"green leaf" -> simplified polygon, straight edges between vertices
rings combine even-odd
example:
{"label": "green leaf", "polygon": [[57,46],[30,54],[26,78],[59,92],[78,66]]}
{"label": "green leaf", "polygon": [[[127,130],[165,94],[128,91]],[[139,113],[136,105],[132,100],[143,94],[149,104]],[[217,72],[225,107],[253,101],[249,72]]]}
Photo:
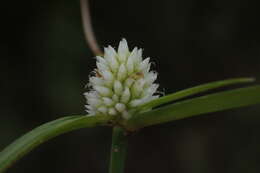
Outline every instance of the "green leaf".
{"label": "green leaf", "polygon": [[253,82],[254,80],[254,78],[232,78],[234,79],[229,79],[225,80],[212,82],[205,84],[200,85],[190,88],[179,91],[172,94],[167,95],[154,100],[145,104],[140,107],[140,109],[147,109],[151,108],[167,103],[189,96],[203,92],[213,89],[235,84]]}
{"label": "green leaf", "polygon": [[125,125],[128,130],[135,130],[144,127],[158,124],[177,120],[199,115],[207,113],[221,111],[233,108],[239,108],[237,107],[247,106],[255,104],[260,104],[260,85],[249,87],[231,90],[232,91],[226,91],[199,97],[182,101],[169,105],[146,112],[145,113],[137,114],[127,121],[121,123]]}
{"label": "green leaf", "polygon": [[106,124],[110,119],[111,121],[111,116],[104,116],[98,115],[96,116],[70,116],[62,118],[49,122],[38,127],[34,129],[28,133],[24,135],[15,141],[7,147],[1,152],[0,153],[0,173],[4,172],[7,168],[11,166],[16,161],[21,158],[26,154],[39,145],[58,135],[74,130],[86,127],[93,127],[98,125],[102,125]]}

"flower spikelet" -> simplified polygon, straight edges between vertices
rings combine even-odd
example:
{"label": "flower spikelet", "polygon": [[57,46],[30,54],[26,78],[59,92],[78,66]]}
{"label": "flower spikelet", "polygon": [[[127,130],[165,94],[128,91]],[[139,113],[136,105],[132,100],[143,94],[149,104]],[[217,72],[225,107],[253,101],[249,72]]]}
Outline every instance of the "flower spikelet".
{"label": "flower spikelet", "polygon": [[96,58],[97,62],[96,63],[97,68],[94,71],[94,75],[89,78],[89,84],[88,82],[89,91],[84,93],[87,101],[87,105],[85,106],[89,115],[103,114],[110,115],[117,115],[121,116],[126,119],[131,117],[131,111],[136,109],[139,106],[150,101],[159,97],[159,95],[155,95],[159,85],[154,83],[157,77],[157,73],[153,71],[150,71],[151,64],[150,62],[150,58],[145,58],[143,61],[142,54],[142,49],[138,49],[136,46],[131,52],[129,50],[126,39],[122,39],[119,44],[117,52],[113,47],[109,46],[104,49],[104,57],[98,56]]}

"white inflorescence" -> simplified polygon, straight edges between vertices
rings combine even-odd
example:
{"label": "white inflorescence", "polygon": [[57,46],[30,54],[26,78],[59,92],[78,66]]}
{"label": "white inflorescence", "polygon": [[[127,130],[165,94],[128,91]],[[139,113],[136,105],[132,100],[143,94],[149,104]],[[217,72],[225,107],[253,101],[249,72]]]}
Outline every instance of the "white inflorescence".
{"label": "white inflorescence", "polygon": [[87,105],[85,106],[89,115],[103,114],[110,115],[120,115],[124,118],[130,118],[131,114],[128,111],[133,110],[137,107],[154,99],[159,97],[158,95],[154,95],[159,85],[154,83],[157,77],[157,73],[150,70],[151,63],[149,62],[150,58],[142,59],[142,49],[138,49],[136,46],[130,53],[127,43],[125,39],[122,39],[119,44],[118,50],[116,53],[115,49],[110,46],[104,49],[104,57],[98,56],[96,57],[97,61],[97,68],[94,72],[95,75],[90,77],[88,86],[90,90],[84,94],[87,100]]}

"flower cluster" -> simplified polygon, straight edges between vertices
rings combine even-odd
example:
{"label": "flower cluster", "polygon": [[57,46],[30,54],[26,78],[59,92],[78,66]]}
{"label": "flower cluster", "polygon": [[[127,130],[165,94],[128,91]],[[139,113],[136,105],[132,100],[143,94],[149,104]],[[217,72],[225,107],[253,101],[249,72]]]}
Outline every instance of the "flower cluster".
{"label": "flower cluster", "polygon": [[142,49],[138,49],[136,46],[131,52],[129,50],[126,39],[122,39],[119,44],[118,50],[116,51],[110,46],[104,49],[104,57],[98,56],[96,57],[97,61],[97,69],[94,70],[94,76],[91,76],[88,83],[89,91],[84,94],[86,98],[87,102],[86,108],[89,115],[103,114],[112,115],[120,115],[126,119],[131,117],[130,111],[141,105],[159,97],[158,95],[154,95],[159,85],[154,83],[157,77],[157,73],[150,70],[151,63],[149,62],[151,58],[147,58],[143,60],[142,55]]}

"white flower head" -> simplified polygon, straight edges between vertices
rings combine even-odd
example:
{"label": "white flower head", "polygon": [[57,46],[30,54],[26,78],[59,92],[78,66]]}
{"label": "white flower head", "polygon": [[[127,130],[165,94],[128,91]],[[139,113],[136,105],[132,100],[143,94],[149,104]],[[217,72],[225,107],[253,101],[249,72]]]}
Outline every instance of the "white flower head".
{"label": "white flower head", "polygon": [[94,72],[94,76],[90,76],[88,87],[89,85],[89,91],[84,94],[86,98],[87,102],[86,108],[89,115],[103,114],[110,115],[117,115],[121,116],[126,119],[131,117],[130,111],[135,109],[139,106],[150,101],[159,97],[159,95],[155,95],[159,85],[154,83],[157,77],[157,73],[150,70],[151,63],[150,62],[150,57],[143,60],[142,53],[142,49],[138,49],[136,46],[131,52],[129,50],[126,39],[122,39],[119,44],[117,51],[110,46],[104,49],[104,57],[98,56],[96,57],[97,61],[97,68]]}

